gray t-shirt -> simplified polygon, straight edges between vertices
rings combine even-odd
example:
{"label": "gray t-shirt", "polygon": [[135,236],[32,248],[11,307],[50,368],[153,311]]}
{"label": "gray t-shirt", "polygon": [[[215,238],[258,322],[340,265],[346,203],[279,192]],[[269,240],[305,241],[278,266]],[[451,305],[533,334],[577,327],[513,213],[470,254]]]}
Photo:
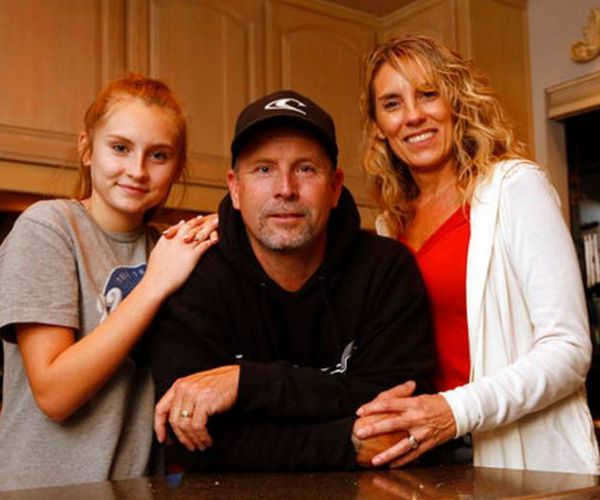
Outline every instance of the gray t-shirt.
{"label": "gray t-shirt", "polygon": [[153,388],[148,368],[137,367],[129,358],[101,390],[64,422],[56,424],[40,410],[33,397],[15,340],[14,324],[28,322],[75,328],[77,340],[93,330],[135,285],[144,273],[148,254],[154,239],[150,232],[143,230],[132,233],[107,233],[98,226],[79,202],[70,199],[37,202],[23,213],[0,248],[0,334],[4,341],[5,359],[3,405],[0,417],[0,490],[16,489],[126,478],[143,475],[147,467],[152,439]]}

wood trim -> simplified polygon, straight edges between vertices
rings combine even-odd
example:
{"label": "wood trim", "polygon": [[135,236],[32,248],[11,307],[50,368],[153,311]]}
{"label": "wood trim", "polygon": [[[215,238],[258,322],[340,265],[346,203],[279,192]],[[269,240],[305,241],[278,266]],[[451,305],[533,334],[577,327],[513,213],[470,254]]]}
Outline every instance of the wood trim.
{"label": "wood trim", "polygon": [[[460,43],[466,47],[470,47],[470,31],[468,23],[464,24],[464,20],[469,20],[468,7],[469,0],[418,0],[404,7],[403,7],[392,13],[380,18],[380,23],[377,32],[378,41],[384,41],[388,30],[392,30],[398,25],[417,16],[426,11],[436,8],[450,6],[451,16],[446,22],[451,27],[450,32],[451,39],[444,38],[446,43],[453,49],[457,49]],[[435,36],[439,38],[440,34],[430,29],[426,28],[422,30],[413,30],[413,32],[419,32]],[[466,5],[459,9],[457,2],[466,3]],[[461,28],[461,26],[466,26],[466,28]]]}
{"label": "wood trim", "polygon": [[587,75],[547,88],[545,92],[546,96],[546,116],[551,119],[556,120],[561,120],[574,115],[579,114],[600,108],[600,71]]}
{"label": "wood trim", "polygon": [[98,60],[100,61],[100,70],[99,72],[101,80],[99,87],[100,88],[107,82],[121,75],[125,70],[125,7],[124,0],[101,0],[100,5],[100,47]]}
{"label": "wood trim", "polygon": [[281,68],[281,44],[276,42],[281,38],[281,29],[276,23],[276,13],[277,3],[273,0],[265,0],[265,7],[264,15],[265,23],[265,52],[266,56],[264,69],[265,81],[265,89],[267,92],[282,88],[281,77],[282,73]]}
{"label": "wood trim", "polygon": [[401,8],[389,14],[379,18],[379,28],[384,29],[397,24],[405,19],[416,15],[423,11],[428,10],[442,4],[448,3],[448,1],[454,2],[454,0],[418,0]]}
{"label": "wood trim", "polygon": [[125,22],[127,35],[125,38],[125,65],[128,71],[133,71],[148,75],[149,68],[150,24],[150,11],[149,0],[128,0],[126,5]]}
{"label": "wood trim", "polygon": [[[527,123],[522,124],[525,135],[526,143],[529,157],[536,158],[535,141],[535,134],[532,87],[532,78],[531,61],[530,57],[531,53],[529,44],[530,40],[529,26],[527,12],[522,17],[522,24],[521,28],[523,33],[523,38],[525,46],[523,48],[524,55],[525,73],[524,77],[527,91],[524,97],[524,103],[527,107]],[[526,10],[527,6],[527,0],[524,0],[524,5],[521,9]]]}
{"label": "wood trim", "polygon": [[470,10],[471,6],[471,0],[456,0],[454,10],[455,20],[459,20],[455,24],[455,49],[466,59],[473,59],[473,50],[472,31]]}
{"label": "wood trim", "polygon": [[[2,189],[0,193],[0,210],[4,199],[4,191],[18,193],[24,200],[59,197],[73,197],[79,178],[78,170],[73,168],[43,166],[6,161],[0,161],[0,185]],[[179,183],[174,186],[165,207],[207,212],[214,211],[223,197],[227,192],[227,188],[223,185],[212,185],[205,182],[191,181],[185,186]]]}
{"label": "wood trim", "polygon": [[221,156],[190,152],[189,154],[187,182],[202,185],[206,185],[225,186],[225,181],[226,173],[230,167],[229,159]]}
{"label": "wood trim", "polygon": [[225,186],[213,186],[188,183],[186,185],[180,184],[174,185],[170,195],[165,206],[168,208],[190,210],[198,212],[215,212],[222,198],[229,192]]}
{"label": "wood trim", "polygon": [[0,184],[3,190],[56,197],[56,196],[67,197],[73,196],[79,179],[78,169],[55,166],[32,164],[24,164],[16,162],[0,160]]}
{"label": "wood trim", "polygon": [[512,7],[522,10],[526,10],[527,9],[529,0],[493,0],[493,1]]}
{"label": "wood trim", "polygon": [[378,26],[379,17],[374,15],[370,14],[337,4],[331,3],[321,0],[269,0],[268,3],[275,4],[286,4],[286,5],[300,8],[306,11],[311,11],[320,14],[324,14],[330,17],[342,19],[343,20],[365,25],[367,27],[374,29]]}
{"label": "wood trim", "polygon": [[[417,0],[389,14],[378,18],[381,27],[386,28],[390,25],[395,24],[403,19],[414,15],[418,13],[436,6],[441,3],[453,2],[458,13],[466,14],[457,18],[462,22],[471,18],[468,15],[469,4],[471,0]],[[491,0],[493,1],[523,10],[527,10],[528,0]]]}
{"label": "wood trim", "polygon": [[0,190],[0,212],[13,212],[18,213],[23,211],[32,204],[44,198],[43,196],[39,195],[18,193]]}
{"label": "wood trim", "polygon": [[13,160],[19,162],[29,162],[42,165],[76,167],[79,163],[76,148],[77,134],[64,133],[6,125],[0,125],[0,158]]}

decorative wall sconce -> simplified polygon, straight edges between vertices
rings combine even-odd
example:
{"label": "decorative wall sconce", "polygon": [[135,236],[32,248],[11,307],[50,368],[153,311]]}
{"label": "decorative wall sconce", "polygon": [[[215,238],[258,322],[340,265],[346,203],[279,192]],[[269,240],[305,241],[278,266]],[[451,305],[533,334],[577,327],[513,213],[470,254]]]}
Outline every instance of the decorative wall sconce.
{"label": "decorative wall sconce", "polygon": [[590,13],[588,23],[583,30],[583,40],[578,41],[571,46],[571,57],[574,61],[582,63],[592,60],[600,54],[600,8],[593,8]]}

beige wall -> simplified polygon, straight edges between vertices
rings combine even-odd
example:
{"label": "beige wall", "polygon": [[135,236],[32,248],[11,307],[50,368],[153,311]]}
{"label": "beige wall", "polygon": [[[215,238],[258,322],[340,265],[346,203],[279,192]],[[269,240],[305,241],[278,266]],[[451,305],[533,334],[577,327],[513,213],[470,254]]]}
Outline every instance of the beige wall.
{"label": "beige wall", "polygon": [[530,42],[531,86],[534,132],[535,157],[538,162],[547,167],[563,203],[563,212],[568,221],[568,199],[567,166],[563,125],[559,122],[548,120],[545,93],[547,88],[596,72],[600,70],[600,58],[583,64],[574,62],[570,59],[570,46],[582,38],[582,30],[587,23],[590,9],[600,7],[598,0],[529,0],[528,11]]}

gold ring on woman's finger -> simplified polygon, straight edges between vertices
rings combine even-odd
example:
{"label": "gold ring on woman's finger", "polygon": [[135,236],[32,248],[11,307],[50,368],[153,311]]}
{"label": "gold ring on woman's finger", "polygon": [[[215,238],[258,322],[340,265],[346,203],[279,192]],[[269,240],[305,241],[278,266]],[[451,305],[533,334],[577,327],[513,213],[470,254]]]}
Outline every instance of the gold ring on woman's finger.
{"label": "gold ring on woman's finger", "polygon": [[191,416],[192,416],[190,411],[183,409],[184,410],[180,410],[179,415],[183,418],[191,418]]}

